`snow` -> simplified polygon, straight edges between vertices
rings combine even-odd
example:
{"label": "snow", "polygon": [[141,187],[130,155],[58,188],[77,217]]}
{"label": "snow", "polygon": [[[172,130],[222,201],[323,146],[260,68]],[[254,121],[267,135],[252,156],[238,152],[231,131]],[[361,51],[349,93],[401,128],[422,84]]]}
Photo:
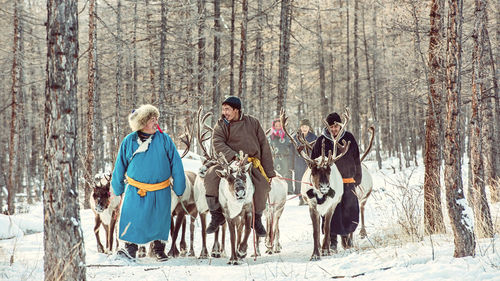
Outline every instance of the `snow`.
{"label": "snow", "polygon": [[[227,265],[228,257],[201,260],[194,257],[180,257],[159,263],[150,258],[139,259],[138,263],[129,263],[111,255],[98,253],[94,233],[94,216],[91,210],[81,210],[81,223],[84,237],[88,280],[218,280],[330,280],[334,277],[347,277],[344,279],[372,280],[500,280],[500,257],[497,237],[477,240],[476,257],[453,258],[454,243],[450,225],[447,225],[447,234],[424,236],[422,232],[424,166],[412,167],[399,171],[398,159],[388,159],[383,164],[384,168],[378,171],[376,161],[364,161],[372,175],[375,188],[367,203],[365,216],[368,238],[360,240],[357,229],[355,236],[355,249],[345,250],[339,245],[339,252],[315,262],[309,261],[312,253],[312,226],[307,206],[298,206],[298,197],[287,201],[280,223],[280,240],[283,248],[281,254],[265,255],[265,247],[261,241],[260,250],[262,255],[255,260],[251,255],[253,251],[253,235],[250,236],[248,255],[239,266]],[[40,204],[30,207],[29,213],[11,216],[12,223],[8,216],[0,215],[0,280],[43,280],[43,209]],[[186,170],[198,171],[200,164],[195,154],[182,160]],[[198,219],[195,224],[195,254],[199,255],[201,248],[201,224]],[[499,222],[500,204],[490,205],[493,222]],[[409,224],[414,224],[417,234],[412,235],[408,231]],[[208,235],[207,245],[210,252],[213,241],[213,235]],[[445,219],[448,224],[446,201],[442,201]],[[225,254],[230,254],[230,242],[226,242]],[[104,232],[101,227],[101,242]],[[167,241],[168,252],[171,241]],[[14,263],[10,265],[12,254]],[[472,214],[468,214],[469,219],[473,218]]]}

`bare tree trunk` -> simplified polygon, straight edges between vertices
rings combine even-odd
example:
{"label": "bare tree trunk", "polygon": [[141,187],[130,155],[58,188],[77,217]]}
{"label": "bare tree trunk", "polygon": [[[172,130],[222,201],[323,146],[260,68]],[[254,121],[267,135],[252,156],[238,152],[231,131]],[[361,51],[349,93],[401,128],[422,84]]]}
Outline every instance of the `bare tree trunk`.
{"label": "bare tree trunk", "polygon": [[[19,86],[17,94],[18,94],[17,101],[17,115],[18,115],[16,128],[18,135],[16,152],[20,155],[29,155],[28,150],[28,141],[27,137],[29,133],[27,130],[27,116],[25,88],[24,86],[25,82],[25,75],[24,73],[25,69],[24,36],[24,6],[23,2],[19,2],[17,7],[18,13],[18,50],[17,54],[18,76],[18,84]],[[17,192],[22,194],[24,193],[29,196],[28,186],[26,184],[28,161],[27,163],[28,157],[17,157],[16,165],[17,163],[15,184]]]}
{"label": "bare tree trunk", "polygon": [[256,58],[257,70],[256,88],[258,100],[258,108],[261,109],[259,115],[262,122],[264,119],[264,113],[263,109],[264,99],[263,87],[265,82],[264,71],[264,60],[263,45],[263,41],[262,30],[264,26],[264,18],[262,5],[263,0],[258,0],[258,7],[257,14],[258,12],[257,21],[257,26],[258,24],[256,39],[256,49],[255,54]]}
{"label": "bare tree trunk", "polygon": [[319,4],[318,2],[317,11],[318,9],[317,24],[317,41],[318,45],[317,49],[318,63],[319,72],[320,92],[319,91],[320,96],[319,99],[321,103],[321,116],[325,118],[328,114],[328,99],[326,96],[326,87],[325,68],[324,49],[323,45],[322,32],[321,17]]}
{"label": "bare tree trunk", "polygon": [[[214,0],[214,27],[215,31],[214,38],[214,52],[213,57],[214,61],[213,64],[213,79],[212,84],[213,84],[212,107],[212,112],[216,113],[220,112],[220,87],[219,83],[220,71],[220,60],[219,62],[220,57],[221,39],[220,10],[220,0]],[[212,124],[216,121],[212,118]]]}
{"label": "bare tree trunk", "polygon": [[154,55],[154,48],[153,39],[155,35],[153,32],[154,28],[152,24],[152,19],[151,21],[153,8],[149,4],[149,0],[145,0],[146,12],[146,18],[147,18],[146,22],[148,38],[149,63],[149,77],[151,85],[151,104],[158,105],[156,94],[155,79],[155,68],[154,63],[156,59]]}
{"label": "bare tree trunk", "polygon": [[441,50],[444,46],[442,30],[443,22],[444,4],[444,0],[432,0],[430,14],[430,35],[428,56],[429,58],[429,90],[427,107],[425,140],[424,157],[425,172],[424,181],[424,217],[425,233],[430,234],[445,233],[445,229],[441,204],[440,168],[441,166],[440,126],[441,118],[441,84],[440,73],[444,64]]}
{"label": "bare tree trunk", "polygon": [[351,102],[350,83],[351,83],[350,78],[350,34],[349,17],[350,13],[349,12],[349,0],[346,0],[346,54],[346,93],[345,100],[347,107],[351,108]]}
{"label": "bare tree trunk", "polygon": [[87,99],[88,108],[87,106],[86,139],[85,164],[84,170],[85,186],[84,209],[90,209],[90,200],[94,171],[94,115],[95,106],[94,102],[96,89],[95,80],[96,76],[95,71],[95,57],[96,55],[94,46],[95,24],[95,0],[89,0],[89,27],[88,34],[89,32],[88,69],[88,88]]}
{"label": "bare tree trunk", "polygon": [[48,46],[47,63],[47,79],[45,101],[45,115],[44,180],[45,184],[44,195],[44,268],[45,280],[86,280],[85,254],[78,201],[77,144],[77,101],[78,39],[78,16],[77,1],[65,0],[49,0],[47,4],[47,42]]}
{"label": "bare tree trunk", "polygon": [[[160,113],[161,119],[165,120],[166,116],[166,104],[168,104],[166,92],[165,69],[165,64],[166,58],[165,53],[167,45],[166,39],[167,27],[167,9],[166,5],[165,0],[161,0],[161,17],[160,24],[161,28],[160,35],[160,47],[159,70],[159,102],[158,102]],[[163,121],[165,123],[159,123],[163,125],[167,123],[166,121]]]}
{"label": "bare tree trunk", "polygon": [[12,81],[11,94],[12,98],[11,109],[10,132],[9,145],[9,159],[7,181],[7,189],[8,193],[7,198],[8,210],[9,214],[15,214],[15,196],[17,183],[15,183],[15,178],[14,169],[16,166],[17,160],[15,144],[17,144],[18,134],[16,126],[17,124],[17,107],[18,103],[17,98],[20,86],[19,79],[20,68],[19,59],[19,7],[21,4],[21,0],[15,0],[14,4],[13,27],[14,28],[12,65],[11,74]]}
{"label": "bare tree trunk", "polygon": [[486,0],[475,0],[475,13],[474,27],[472,35],[474,46],[472,56],[472,99],[471,104],[472,110],[472,114],[470,122],[471,129],[470,142],[470,154],[471,176],[472,186],[469,201],[473,205],[477,237],[481,238],[488,237],[493,237],[492,221],[485,191],[485,166],[483,160],[484,153],[491,153],[491,146],[489,151],[485,150],[483,139],[485,138],[483,126],[486,126],[482,119],[485,104],[488,99],[487,81],[486,77],[485,60],[487,57],[487,53],[484,47],[486,44],[484,41],[487,20],[486,7]]}
{"label": "bare tree trunk", "polygon": [[206,40],[204,32],[205,32],[205,21],[206,17],[205,4],[205,0],[198,0],[198,18],[199,16],[198,23],[198,67],[197,69],[198,73],[197,78],[198,100],[198,109],[202,102],[202,98],[205,94],[205,78],[207,70],[205,64],[205,48]]}
{"label": "bare tree trunk", "polygon": [[475,252],[475,239],[472,221],[473,218],[467,215],[471,213],[464,197],[461,169],[461,151],[460,153],[461,140],[459,135],[460,125],[458,116],[460,111],[460,82],[461,44],[461,29],[462,5],[461,1],[457,0],[448,0],[449,9],[448,14],[447,69],[447,87],[448,91],[447,96],[447,110],[445,144],[445,176],[446,195],[449,215],[454,235],[455,247],[454,257],[474,256]]}
{"label": "bare tree trunk", "polygon": [[[94,13],[94,19],[93,34],[94,42],[93,44],[95,65],[94,82],[94,114],[93,129],[94,143],[93,148],[99,148],[95,150],[93,171],[95,172],[100,171],[104,172],[104,152],[105,148],[104,141],[104,133],[102,130],[106,124],[103,120],[102,116],[101,95],[101,89],[100,80],[98,46],[97,25],[96,18],[98,18],[98,4],[99,3],[95,2]],[[99,128],[94,124],[103,124],[103,128]]]}
{"label": "bare tree trunk", "polygon": [[134,3],[133,27],[132,46],[132,56],[133,68],[132,73],[133,77],[132,84],[132,103],[131,103],[133,108],[136,108],[138,104],[138,91],[137,87],[138,81],[138,77],[137,54],[137,33],[138,17],[137,10],[138,0],[135,0]]}
{"label": "bare tree trunk", "polygon": [[377,63],[378,53],[378,48],[377,41],[378,43],[377,32],[378,27],[377,22],[377,5],[376,1],[373,5],[372,19],[373,29],[373,57],[372,61],[373,77],[373,86],[374,94],[371,98],[372,111],[373,111],[375,137],[375,143],[376,157],[379,169],[382,169],[382,160],[380,152],[381,151],[380,138],[380,117],[378,114],[379,108],[378,104],[379,104],[378,98],[379,84]]}
{"label": "bare tree trunk", "polygon": [[359,140],[360,138],[360,115],[361,115],[359,103],[360,96],[361,94],[359,88],[359,74],[358,51],[358,18],[359,4],[359,0],[355,0],[354,17],[354,93],[352,96],[352,107],[351,111],[352,121],[351,131],[355,138]]}
{"label": "bare tree trunk", "polygon": [[230,65],[229,82],[230,86],[229,91],[229,95],[233,96],[235,91],[234,88],[234,64],[235,42],[234,37],[235,39],[235,23],[236,13],[235,0],[231,0],[231,17],[230,48]]}
{"label": "bare tree trunk", "polygon": [[286,108],[286,101],[288,85],[288,70],[289,66],[290,46],[291,25],[292,17],[292,5],[291,0],[282,0],[281,3],[280,28],[280,37],[279,60],[279,72],[278,85],[277,108],[275,114],[277,116],[282,108]]}
{"label": "bare tree trunk", "polygon": [[[119,146],[118,140],[121,140],[124,136],[123,124],[125,124],[125,120],[122,120],[121,116],[122,108],[122,98],[121,94],[122,90],[122,70],[123,48],[122,36],[121,17],[121,0],[118,0],[117,5],[116,22],[117,20],[116,34],[117,38],[116,42],[117,46],[116,67],[116,72],[115,74],[116,78],[115,99],[116,103],[115,112],[115,124],[117,124],[116,129],[116,136],[112,139],[115,143],[115,147]],[[112,160],[116,159],[118,151],[114,150],[113,153]]]}
{"label": "bare tree trunk", "polygon": [[[245,100],[246,100],[247,83],[246,78],[247,53],[247,36],[248,14],[248,4],[247,0],[242,0],[242,9],[243,17],[241,25],[241,31],[240,54],[240,62],[238,91],[238,95]],[[249,100],[246,101],[250,104]]]}

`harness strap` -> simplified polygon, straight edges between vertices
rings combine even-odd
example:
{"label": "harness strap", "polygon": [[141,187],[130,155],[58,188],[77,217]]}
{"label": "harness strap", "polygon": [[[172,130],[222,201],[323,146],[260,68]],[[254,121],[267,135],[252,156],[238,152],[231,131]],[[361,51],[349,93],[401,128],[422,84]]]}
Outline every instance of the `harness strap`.
{"label": "harness strap", "polygon": [[353,179],[355,178],[343,178],[342,181],[343,179],[343,183],[355,183],[357,182]]}
{"label": "harness strap", "polygon": [[127,175],[126,177],[129,184],[137,188],[138,190],[137,194],[139,194],[142,198],[146,195],[148,191],[155,191],[163,189],[171,185],[170,178],[162,182],[153,184],[143,183],[135,180],[131,178]]}
{"label": "harness strap", "polygon": [[248,157],[248,162],[250,162],[252,163],[254,168],[258,168],[260,172],[269,183],[269,178],[267,176],[261,163],[259,159],[255,157]]}

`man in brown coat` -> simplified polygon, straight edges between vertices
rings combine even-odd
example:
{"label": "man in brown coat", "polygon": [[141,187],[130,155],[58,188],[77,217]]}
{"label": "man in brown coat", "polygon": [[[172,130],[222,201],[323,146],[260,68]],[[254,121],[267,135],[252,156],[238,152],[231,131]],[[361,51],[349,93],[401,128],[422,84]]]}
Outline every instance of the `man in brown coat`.
{"label": "man in brown coat", "polygon": [[[222,152],[228,161],[235,159],[240,150],[250,157],[255,157],[260,160],[262,166],[269,181],[265,178],[257,168],[253,167],[250,172],[255,189],[253,198],[255,210],[255,231],[260,238],[266,236],[266,231],[261,221],[262,214],[266,207],[266,203],[270,187],[271,179],[276,176],[273,165],[273,161],[270,147],[264,132],[259,122],[256,118],[242,113],[241,108],[241,101],[238,97],[230,96],[222,104],[222,115],[215,125],[213,135],[213,146],[218,156]],[[207,233],[213,233],[218,227],[224,223],[225,219],[223,215],[221,206],[218,200],[220,179],[214,171],[222,169],[219,165],[211,167],[207,172],[204,182],[206,190],[206,197],[212,219],[207,229]]]}

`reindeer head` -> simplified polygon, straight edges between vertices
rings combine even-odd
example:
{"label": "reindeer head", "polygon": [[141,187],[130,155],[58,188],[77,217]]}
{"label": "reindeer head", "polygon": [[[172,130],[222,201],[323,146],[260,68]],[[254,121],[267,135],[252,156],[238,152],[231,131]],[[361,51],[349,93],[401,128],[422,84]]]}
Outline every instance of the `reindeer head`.
{"label": "reindeer head", "polygon": [[238,159],[228,163],[223,154],[221,152],[218,158],[218,163],[222,166],[223,170],[216,170],[217,175],[222,178],[226,179],[228,183],[230,192],[238,200],[245,200],[247,193],[247,187],[248,181],[251,181],[250,175],[248,173],[252,165],[252,164],[247,161],[249,155],[244,155],[241,150]]}
{"label": "reindeer head", "polygon": [[[345,110],[344,117],[345,122],[341,126],[341,131],[333,141],[334,145],[333,152],[328,150],[328,156],[325,156],[325,141],[323,138],[321,156],[316,159],[311,159],[307,152],[312,151],[312,143],[308,143],[299,131],[297,133],[298,139],[301,144],[300,146],[288,132],[286,128],[287,116],[282,108],[280,115],[281,122],[283,125],[283,129],[294,145],[298,153],[306,162],[311,172],[311,183],[314,189],[316,189],[319,193],[324,195],[331,192],[330,179],[332,173],[332,169],[338,169],[332,165],[345,154],[348,150],[350,142],[346,144],[344,140],[342,144],[338,143],[342,135],[346,124],[349,119],[349,113],[347,109]],[[337,151],[339,151],[340,155],[337,155]]]}
{"label": "reindeer head", "polygon": [[103,174],[98,174],[95,176],[93,190],[92,195],[94,202],[96,212],[100,213],[106,209],[107,209],[110,203],[110,198],[111,196],[110,191],[111,173],[105,173]]}

